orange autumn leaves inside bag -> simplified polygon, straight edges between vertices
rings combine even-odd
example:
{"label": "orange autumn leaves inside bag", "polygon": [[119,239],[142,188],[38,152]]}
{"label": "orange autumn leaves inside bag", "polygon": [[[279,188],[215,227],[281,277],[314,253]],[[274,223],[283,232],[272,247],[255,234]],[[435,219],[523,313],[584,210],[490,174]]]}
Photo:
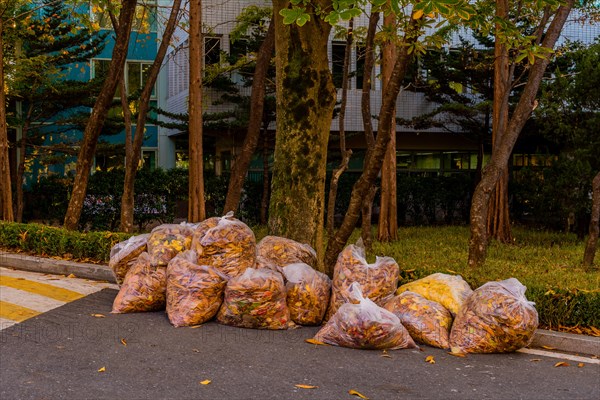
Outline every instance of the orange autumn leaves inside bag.
{"label": "orange autumn leaves inside bag", "polygon": [[526,287],[513,277],[502,281],[487,283],[477,289],[470,295],[454,321],[450,336],[450,344],[453,352],[482,353],[492,353],[513,352],[529,344],[538,325],[538,314],[533,303],[528,301],[525,295]]}
{"label": "orange autumn leaves inside bag", "polygon": [[167,268],[166,305],[166,312],[171,323],[175,326],[191,326],[205,323],[214,317],[222,303],[223,295],[228,278],[211,267],[196,264],[197,256],[196,251],[190,250],[179,254],[170,261]]}

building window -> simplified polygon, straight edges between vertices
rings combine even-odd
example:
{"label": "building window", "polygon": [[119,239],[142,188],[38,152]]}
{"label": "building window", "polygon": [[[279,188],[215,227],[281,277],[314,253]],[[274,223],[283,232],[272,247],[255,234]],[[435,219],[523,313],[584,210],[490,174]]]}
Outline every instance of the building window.
{"label": "building window", "polygon": [[[143,85],[147,82],[149,72],[152,64],[148,62],[144,62],[128,61],[125,66],[126,86],[128,94],[131,95],[141,92]],[[92,77],[107,77],[110,64],[110,60],[93,60],[92,69]],[[120,89],[118,86],[115,97],[120,97]],[[154,87],[152,93],[153,99],[156,95],[156,87]]]}
{"label": "building window", "polygon": [[336,88],[342,88],[343,77],[344,61],[346,45],[344,42],[332,42],[332,73],[333,83]]}
{"label": "building window", "polygon": [[[132,29],[133,31],[148,32],[157,32],[157,0],[139,0],[136,9]],[[105,29],[113,29],[112,23],[107,9],[98,5],[93,5],[91,11],[93,21],[98,23],[99,27]],[[116,5],[121,2],[112,1]],[[116,16],[118,19],[118,14]]]}
{"label": "building window", "polygon": [[219,37],[205,37],[204,42],[204,58],[205,66],[216,65],[220,64],[221,52],[221,43]]}
{"label": "building window", "polygon": [[152,171],[156,169],[156,150],[143,150],[142,153],[142,158],[140,162],[140,167],[147,170],[151,170]]}

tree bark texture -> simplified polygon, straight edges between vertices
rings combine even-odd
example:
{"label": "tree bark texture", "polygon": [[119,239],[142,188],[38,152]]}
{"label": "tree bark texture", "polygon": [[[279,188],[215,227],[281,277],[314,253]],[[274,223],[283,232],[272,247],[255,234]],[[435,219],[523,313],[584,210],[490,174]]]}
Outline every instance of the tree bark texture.
{"label": "tree bark texture", "polygon": [[[398,236],[396,186],[396,128],[395,119],[396,103],[394,101],[391,119],[395,122],[390,125],[390,139],[388,143],[382,167],[381,176],[381,188],[380,209],[378,229],[378,241],[387,242],[396,240]],[[387,41],[383,48],[382,73],[383,88],[382,93],[387,90],[393,67],[397,58],[396,53],[396,47],[394,43]],[[395,15],[391,14],[384,17],[384,28],[393,29],[396,25],[396,19]]]}
{"label": "tree bark texture", "polygon": [[26,160],[27,140],[29,133],[34,106],[32,101],[30,100],[27,113],[24,120],[25,121],[22,128],[22,136],[19,142],[19,148],[20,160],[17,169],[15,190],[16,188],[16,205],[15,220],[22,223],[22,219],[24,207],[24,192],[23,183],[25,171]]}
{"label": "tree bark texture", "polygon": [[[120,85],[121,97],[121,106],[123,110],[123,114],[125,129],[125,168],[127,169],[128,160],[131,160],[133,155],[132,130],[132,120],[127,95],[127,90],[125,82],[125,74],[122,74]],[[124,186],[121,202],[120,230],[123,232],[133,232],[133,226],[128,226],[124,221],[124,220],[133,222],[133,204],[129,208],[126,201],[126,200],[130,195],[133,199],[133,189],[126,186]]]}
{"label": "tree bark texture", "polygon": [[133,232],[134,222],[134,189],[136,173],[141,156],[141,150],[143,143],[146,121],[149,110],[151,96],[168,48],[171,42],[171,38],[178,23],[181,0],[174,0],[171,8],[170,15],[164,30],[160,45],[147,77],[139,99],[138,114],[132,146],[131,153],[126,156],[124,186],[121,207],[121,216],[120,221],[122,232]]}
{"label": "tree bark texture", "polygon": [[340,151],[342,159],[338,167],[333,172],[331,177],[327,208],[327,215],[326,226],[329,237],[334,234],[335,204],[336,200],[339,180],[344,171],[348,168],[349,161],[352,154],[352,150],[346,150],[345,131],[345,114],[347,103],[347,98],[349,75],[350,60],[353,37],[353,18],[350,18],[347,34],[342,77],[341,99],[340,110],[338,118],[339,128],[339,135]]}
{"label": "tree bark texture", "polygon": [[203,127],[202,114],[203,110],[202,97],[202,76],[203,50],[202,23],[202,0],[190,0],[189,31],[189,102],[189,163],[188,222],[198,222],[205,219],[204,185],[203,168],[203,146],[202,141]]}
{"label": "tree bark texture", "polygon": [[258,51],[255,70],[253,76],[248,127],[241,151],[232,167],[223,213],[234,211],[238,209],[245,178],[253,155],[256,149],[260,135],[263,118],[265,98],[267,73],[275,46],[275,24],[273,21],[269,26],[266,36]]}
{"label": "tree bark texture", "polygon": [[1,216],[3,220],[12,222],[14,219],[11,178],[10,171],[8,136],[6,117],[6,110],[5,106],[6,102],[4,90],[4,83],[3,32],[3,21],[0,17],[0,192]]}
{"label": "tree bark texture", "polygon": [[[520,133],[535,106],[535,98],[549,60],[545,59],[536,59],[530,70],[527,81],[521,96],[509,121],[505,135],[501,136],[489,163],[484,169],[481,180],[474,191],[471,205],[470,226],[471,233],[469,243],[468,265],[474,268],[482,266],[486,259],[488,242],[487,229],[487,220],[489,204],[492,193],[507,163]],[[573,5],[573,0],[569,0],[566,4],[559,7],[544,37],[542,44],[545,48],[553,49]]]}
{"label": "tree bark texture", "polygon": [[584,252],[583,265],[586,268],[592,268],[597,248],[600,226],[600,172],[595,175],[592,184],[592,203],[591,218],[589,228],[589,235]]}
{"label": "tree bark texture", "polygon": [[263,124],[263,146],[262,151],[263,173],[263,188],[261,202],[260,220],[262,225],[266,225],[268,221],[267,218],[268,214],[269,198],[270,189],[269,170],[269,134],[268,129],[269,121],[265,120]]}
{"label": "tree bark texture", "polygon": [[387,89],[382,100],[382,105],[380,109],[378,134],[370,156],[366,159],[362,173],[352,190],[349,206],[341,226],[333,237],[329,239],[324,261],[327,273],[331,274],[338,255],[344,247],[354,228],[358,219],[364,199],[373,185],[380,170],[390,137],[391,126],[396,122],[392,119],[396,99],[399,93],[401,84],[412,56],[408,52],[408,46],[418,39],[417,22],[413,20],[404,39],[404,43],[398,46],[398,56],[389,81]]}
{"label": "tree bark texture", "polygon": [[[496,40],[494,51],[494,76],[493,99],[492,134],[493,152],[507,130],[509,118],[509,99],[511,84],[511,74],[509,70],[510,61],[507,46],[502,40]],[[512,239],[508,201],[508,165],[506,165],[500,176],[490,200],[487,221],[487,230],[488,238],[494,238],[503,243],[510,243]],[[502,20],[507,19],[509,14],[509,0],[497,0],[496,5],[496,16]],[[501,29],[498,23],[495,28]]]}
{"label": "tree bark texture", "polygon": [[361,211],[362,215],[361,228],[361,237],[366,250],[370,250],[372,247],[373,238],[372,231],[372,225],[371,223],[373,202],[378,189],[376,186],[371,186],[366,197],[363,202]]}
{"label": "tree bark texture", "polygon": [[[312,5],[306,7],[312,19],[300,28],[297,24],[285,25],[279,11],[289,5],[288,1],[274,0],[276,64],[276,80],[277,126],[269,217],[269,230],[271,234],[287,237],[296,241],[308,243],[316,249],[319,260],[323,257],[324,196],[328,140],[333,109],[335,102],[335,93],[328,62],[327,45],[331,26],[317,15]],[[320,0],[315,3],[325,9],[331,5],[330,1]]]}
{"label": "tree bark texture", "polygon": [[[369,18],[369,22],[365,42],[365,58],[363,76],[363,83],[361,101],[361,105],[363,124],[365,135],[366,148],[365,160],[367,160],[375,142],[372,123],[371,106],[370,108],[372,80],[374,63],[374,41],[378,23],[380,16],[379,12],[372,12]],[[361,208],[361,215],[362,219],[361,224],[361,235],[366,248],[370,248],[372,241],[372,232],[371,228],[373,200],[377,191],[376,187],[372,187],[365,199]]]}
{"label": "tree bark texture", "polygon": [[106,80],[95,103],[83,134],[83,138],[78,155],[74,184],[64,222],[64,228],[72,230],[77,229],[87,189],[88,181],[98,139],[104,124],[125,64],[133,18],[137,4],[137,0],[123,0],[119,18],[119,28],[116,34],[115,45],[113,49],[112,59]]}

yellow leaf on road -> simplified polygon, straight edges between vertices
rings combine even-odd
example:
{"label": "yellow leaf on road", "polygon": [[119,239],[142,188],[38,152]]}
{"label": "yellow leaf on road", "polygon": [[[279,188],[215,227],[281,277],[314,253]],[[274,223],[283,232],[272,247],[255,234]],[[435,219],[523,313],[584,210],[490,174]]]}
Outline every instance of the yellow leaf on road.
{"label": "yellow leaf on road", "polygon": [[299,384],[295,384],[294,386],[298,388],[307,389],[314,389],[319,387],[317,386],[311,385]]}
{"label": "yellow leaf on road", "polygon": [[583,363],[578,363],[578,368],[580,368],[584,367],[585,364]]}
{"label": "yellow leaf on road", "polygon": [[199,383],[203,385],[207,385],[211,383],[212,381],[207,379],[205,380],[204,380],[200,382]]}
{"label": "yellow leaf on road", "polygon": [[351,395],[354,395],[362,399],[369,400],[367,399],[369,398],[364,395],[353,389],[352,389],[347,392]]}
{"label": "yellow leaf on road", "polygon": [[541,359],[537,358],[535,359],[530,359],[531,362],[536,362],[543,361]]}
{"label": "yellow leaf on road", "polygon": [[547,346],[543,345],[545,346],[540,346],[543,348],[549,350],[556,350],[556,348],[555,347]]}
{"label": "yellow leaf on road", "polygon": [[71,274],[68,275],[67,278],[76,278],[76,276],[75,275],[71,273]]}
{"label": "yellow leaf on road", "polygon": [[435,361],[434,356],[430,355],[425,358],[425,361],[431,364],[435,364]]}
{"label": "yellow leaf on road", "polygon": [[100,367],[102,368],[98,369],[98,372],[105,372],[106,370],[106,368],[104,367]]}
{"label": "yellow leaf on road", "polygon": [[392,358],[391,355],[390,356],[386,350],[383,350],[383,353],[379,356],[386,358]]}
{"label": "yellow leaf on road", "polygon": [[127,344],[126,339],[123,338],[119,341],[125,346],[127,346]]}
{"label": "yellow leaf on road", "polygon": [[326,343],[320,341],[312,338],[308,338],[310,339],[305,339],[305,342],[312,344],[319,345],[326,345]]}
{"label": "yellow leaf on road", "polygon": [[105,318],[106,316],[102,314],[96,313],[94,314],[89,314],[92,316],[98,318]]}
{"label": "yellow leaf on road", "polygon": [[562,361],[561,362],[557,362],[554,366],[555,367],[567,367],[570,365],[566,362]]}

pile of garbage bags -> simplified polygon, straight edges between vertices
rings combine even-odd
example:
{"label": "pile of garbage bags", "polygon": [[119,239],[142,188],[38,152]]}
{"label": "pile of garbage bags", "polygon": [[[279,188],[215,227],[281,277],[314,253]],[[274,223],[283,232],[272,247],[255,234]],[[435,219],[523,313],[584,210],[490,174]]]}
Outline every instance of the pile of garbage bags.
{"label": "pile of garbage bags", "polygon": [[392,257],[379,257],[371,264],[367,262],[364,248],[361,241],[348,246],[339,254],[332,278],[316,270],[317,259],[315,250],[308,245],[283,237],[267,236],[257,243],[253,231],[230,213],[222,217],[213,217],[196,224],[185,223],[160,225],[147,234],[135,236],[112,247],[109,264],[121,288],[113,303],[113,313],[126,313],[165,310],[170,323],[176,327],[199,325],[214,319],[221,324],[252,329],[286,329],[302,326],[322,326],[312,340],[321,343],[359,349],[393,349],[414,348],[421,344],[446,349],[459,353],[488,353],[511,352],[528,345],[538,324],[538,316],[534,304],[525,297],[526,288],[515,278],[485,284],[473,291],[461,276],[438,273],[398,286],[400,275],[399,265]]}

